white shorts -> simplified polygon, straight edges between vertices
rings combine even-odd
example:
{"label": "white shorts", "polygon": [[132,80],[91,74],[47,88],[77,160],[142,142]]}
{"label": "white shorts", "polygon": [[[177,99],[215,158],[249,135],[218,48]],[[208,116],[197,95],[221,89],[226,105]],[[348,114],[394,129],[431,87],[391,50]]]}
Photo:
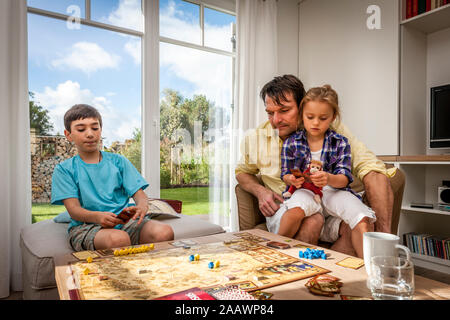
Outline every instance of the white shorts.
{"label": "white shorts", "polygon": [[339,238],[339,228],[342,221],[346,222],[352,230],[364,217],[368,217],[371,223],[376,222],[376,216],[372,209],[365,205],[362,201],[349,191],[342,190],[329,187],[325,187],[322,191],[323,195],[321,204],[316,203],[314,199],[314,193],[306,189],[299,189],[295,191],[291,198],[287,200],[281,205],[279,210],[271,217],[266,217],[266,221],[269,232],[278,233],[279,228],[282,217],[287,210],[296,207],[300,207],[304,210],[306,218],[318,212],[322,213],[325,219],[325,222],[321,232],[320,240],[333,243]]}
{"label": "white shorts", "polygon": [[278,210],[274,215],[270,217],[266,217],[266,222],[269,232],[277,234],[278,233],[280,224],[282,217],[287,210],[297,207],[301,207],[305,213],[305,217],[308,217],[316,213],[322,213],[322,207],[319,203],[315,202],[313,198],[314,194],[312,191],[305,189],[297,189],[291,197],[283,202]]}

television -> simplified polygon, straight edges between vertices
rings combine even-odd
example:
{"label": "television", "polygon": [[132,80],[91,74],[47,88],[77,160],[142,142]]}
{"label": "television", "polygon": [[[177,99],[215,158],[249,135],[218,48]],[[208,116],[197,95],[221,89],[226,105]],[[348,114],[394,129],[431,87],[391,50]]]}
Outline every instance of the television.
{"label": "television", "polygon": [[430,148],[450,148],[450,84],[447,85],[439,86],[431,88],[430,115]]}

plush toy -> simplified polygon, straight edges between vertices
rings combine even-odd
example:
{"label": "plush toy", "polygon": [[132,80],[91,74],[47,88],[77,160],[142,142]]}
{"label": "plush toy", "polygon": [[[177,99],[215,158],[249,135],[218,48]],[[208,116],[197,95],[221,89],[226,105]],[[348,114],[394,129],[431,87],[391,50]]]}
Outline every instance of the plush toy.
{"label": "plush toy", "polygon": [[[323,195],[321,191],[323,189],[320,187],[318,187],[313,184],[310,178],[311,174],[322,170],[322,162],[317,160],[312,160],[307,169],[303,173],[297,169],[292,169],[291,172],[296,178],[303,177],[305,178],[305,180],[301,187],[310,190],[314,193],[314,200],[319,204]],[[291,185],[287,191],[282,194],[283,198],[287,199],[291,197],[293,193],[297,190],[295,186]]]}

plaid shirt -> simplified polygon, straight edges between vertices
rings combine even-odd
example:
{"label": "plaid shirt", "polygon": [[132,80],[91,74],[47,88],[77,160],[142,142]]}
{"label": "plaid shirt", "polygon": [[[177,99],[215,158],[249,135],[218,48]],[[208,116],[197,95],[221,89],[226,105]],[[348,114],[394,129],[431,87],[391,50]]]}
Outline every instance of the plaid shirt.
{"label": "plaid shirt", "polygon": [[[362,198],[349,187],[353,179],[351,172],[351,148],[347,138],[328,128],[325,134],[321,157],[323,171],[336,175],[341,174],[345,175],[349,181],[348,185],[341,189],[351,192],[360,199]],[[305,129],[296,132],[286,139],[283,144],[281,155],[281,179],[285,175],[291,173],[290,169],[296,168],[304,172],[311,161],[311,152],[308,143]]]}

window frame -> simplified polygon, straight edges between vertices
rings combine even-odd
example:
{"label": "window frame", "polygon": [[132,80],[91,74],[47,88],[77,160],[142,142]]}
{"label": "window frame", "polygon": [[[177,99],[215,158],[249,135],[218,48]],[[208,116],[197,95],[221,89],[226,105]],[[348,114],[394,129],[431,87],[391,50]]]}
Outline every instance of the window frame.
{"label": "window frame", "polygon": [[[159,72],[160,64],[159,60],[160,42],[172,44],[231,57],[232,61],[232,76],[231,119],[233,119],[236,80],[235,79],[236,47],[236,41],[234,40],[233,51],[227,51],[210,47],[204,45],[204,7],[236,16],[233,5],[234,0],[229,0],[221,2],[216,0],[182,0],[194,4],[199,5],[201,34],[201,45],[191,43],[160,36],[159,23],[159,0],[141,0],[142,12],[144,18],[143,31],[139,31],[123,27],[116,26],[91,20],[91,0],[85,0],[85,16],[79,19],[79,24],[139,37],[141,41],[141,126],[142,138],[141,153],[142,175],[150,184],[145,193],[152,198],[160,198],[160,139]],[[68,15],[33,7],[27,5],[27,13],[35,14],[66,21],[72,17]],[[236,23],[231,36],[236,40]],[[159,156],[149,156],[155,154]]]}

